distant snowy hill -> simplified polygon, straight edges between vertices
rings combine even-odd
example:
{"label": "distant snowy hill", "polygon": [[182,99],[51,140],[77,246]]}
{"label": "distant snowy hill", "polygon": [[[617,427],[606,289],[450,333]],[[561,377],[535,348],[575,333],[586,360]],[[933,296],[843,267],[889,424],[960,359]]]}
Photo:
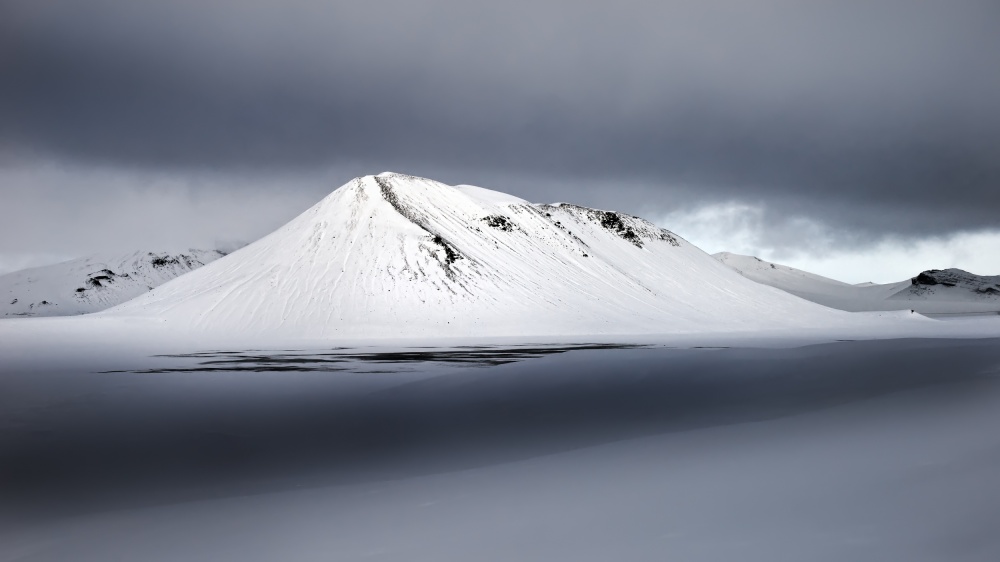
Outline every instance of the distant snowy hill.
{"label": "distant snowy hill", "polygon": [[200,269],[165,284],[101,315],[154,317],[187,330],[221,333],[279,334],[295,337],[477,336],[675,332],[709,330],[747,330],[762,327],[814,326],[856,321],[844,313],[827,309],[749,281],[681,238],[638,217],[566,204],[538,205],[498,192],[471,186],[453,186],[401,174],[386,173],[354,179],[272,234]]}
{"label": "distant snowy hill", "polygon": [[984,276],[976,275],[960,269],[952,268],[943,270],[926,270],[911,280],[910,285],[889,299],[934,302],[980,302],[987,303],[1000,311],[1000,276]]}
{"label": "distant snowy hill", "polygon": [[0,317],[51,316],[75,315],[100,311],[131,299],[183,274],[190,272],[225,255],[222,251],[193,249],[182,253],[135,252],[127,255],[104,255],[87,257],[51,265],[27,269],[0,276]]}
{"label": "distant snowy hill", "polygon": [[786,266],[765,261],[756,257],[723,252],[713,256],[745,277],[762,284],[777,288],[810,301],[830,307],[848,311],[914,310],[925,313],[955,313],[1000,311],[1000,276],[979,276],[957,269],[925,271],[913,279],[889,284],[864,283],[852,285]]}

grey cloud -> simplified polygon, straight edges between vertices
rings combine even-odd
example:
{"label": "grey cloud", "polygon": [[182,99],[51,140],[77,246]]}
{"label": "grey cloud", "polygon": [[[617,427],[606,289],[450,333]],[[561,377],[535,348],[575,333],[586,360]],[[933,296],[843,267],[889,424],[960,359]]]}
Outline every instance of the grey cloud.
{"label": "grey cloud", "polygon": [[1000,9],[993,1],[755,2],[510,2],[477,5],[447,0],[349,3],[211,1],[156,3],[91,0],[7,3],[0,33],[7,56],[0,60],[0,147],[81,163],[160,170],[298,170],[333,166],[374,172],[392,168],[455,182],[511,188],[531,200],[570,200],[634,211],[733,200],[765,203],[775,218],[804,216],[830,226],[844,244],[883,234],[935,234],[997,226],[1000,201]]}

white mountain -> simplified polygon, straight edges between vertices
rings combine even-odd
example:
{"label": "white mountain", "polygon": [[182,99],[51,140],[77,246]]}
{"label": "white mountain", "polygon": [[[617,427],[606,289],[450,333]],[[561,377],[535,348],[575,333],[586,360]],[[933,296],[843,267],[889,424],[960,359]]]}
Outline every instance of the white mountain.
{"label": "white mountain", "polygon": [[959,313],[1000,311],[1000,277],[979,276],[958,269],[928,270],[909,280],[885,284],[864,283],[852,285],[786,266],[765,261],[757,257],[721,252],[712,256],[748,279],[779,289],[813,302],[846,311],[868,311],[913,310],[924,313]]}
{"label": "white mountain", "polygon": [[401,174],[387,173],[353,179],[277,231],[215,262],[165,284],[101,315],[154,317],[185,330],[241,334],[278,334],[294,337],[480,336],[674,332],[708,330],[750,330],[762,327],[816,326],[858,321],[843,312],[823,308],[744,278],[683,239],[638,217],[566,204],[539,205],[495,191],[469,186],[453,186]]}
{"label": "white mountain", "polygon": [[100,311],[122,303],[187,272],[194,270],[225,255],[222,251],[193,249],[182,253],[136,252],[124,255],[99,255],[13,272],[0,277],[0,317],[47,316],[76,315]]}

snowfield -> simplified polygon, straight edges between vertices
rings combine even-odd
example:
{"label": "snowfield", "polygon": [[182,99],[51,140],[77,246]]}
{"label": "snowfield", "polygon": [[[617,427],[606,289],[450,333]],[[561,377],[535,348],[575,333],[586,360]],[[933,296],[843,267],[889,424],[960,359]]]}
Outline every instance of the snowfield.
{"label": "snowfield", "polygon": [[0,317],[61,316],[85,314],[100,311],[122,303],[177,277],[211,262],[225,255],[223,251],[192,249],[181,253],[153,252],[135,252],[124,255],[98,255],[10,273],[0,277]]}
{"label": "snowfield", "polygon": [[852,285],[751,256],[722,252],[714,254],[715,258],[747,278],[764,285],[777,288],[807,300],[829,307],[852,312],[866,311],[914,310],[921,313],[935,314],[1000,312],[1000,276],[979,276],[958,269],[930,270],[921,273],[911,280],[885,284],[864,283]]}

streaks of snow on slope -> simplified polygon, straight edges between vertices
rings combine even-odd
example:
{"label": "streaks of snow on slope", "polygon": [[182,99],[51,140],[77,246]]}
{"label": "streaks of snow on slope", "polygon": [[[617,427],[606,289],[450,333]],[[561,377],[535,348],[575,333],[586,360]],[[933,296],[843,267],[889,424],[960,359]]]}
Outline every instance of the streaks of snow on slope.
{"label": "streaks of snow on slope", "polygon": [[752,283],[677,236],[637,217],[565,204],[535,205],[505,194],[471,186],[455,187],[403,174],[386,173],[353,179],[279,230],[219,261],[109,312],[113,316],[154,316],[182,329],[262,334],[275,332],[294,337],[363,336],[527,335],[676,332],[712,329],[725,330],[858,322],[856,318],[810,304],[771,288]]}
{"label": "streaks of snow on slope", "polygon": [[51,316],[76,315],[100,311],[122,303],[168,281],[213,261],[225,255],[223,251],[191,249],[181,253],[139,252],[123,255],[98,255],[10,273],[0,277],[0,317]]}

